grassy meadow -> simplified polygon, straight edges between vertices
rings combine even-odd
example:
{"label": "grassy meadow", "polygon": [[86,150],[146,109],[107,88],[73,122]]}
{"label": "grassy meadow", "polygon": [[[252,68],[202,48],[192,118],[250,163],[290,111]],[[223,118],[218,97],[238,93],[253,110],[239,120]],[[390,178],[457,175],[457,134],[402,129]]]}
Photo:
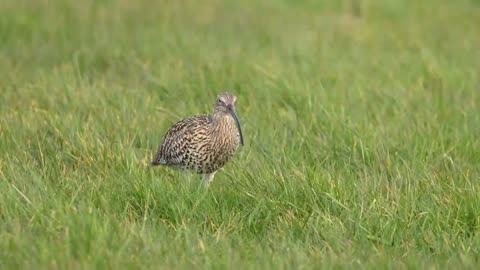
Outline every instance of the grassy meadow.
{"label": "grassy meadow", "polygon": [[[0,269],[454,269],[477,269],[480,260],[480,1],[412,0],[227,1],[67,0],[2,0],[0,10]],[[212,111],[216,95],[226,89],[238,95],[237,109],[246,143],[218,175],[205,193],[199,176],[166,168],[151,168],[149,162],[167,128],[179,118]]]}

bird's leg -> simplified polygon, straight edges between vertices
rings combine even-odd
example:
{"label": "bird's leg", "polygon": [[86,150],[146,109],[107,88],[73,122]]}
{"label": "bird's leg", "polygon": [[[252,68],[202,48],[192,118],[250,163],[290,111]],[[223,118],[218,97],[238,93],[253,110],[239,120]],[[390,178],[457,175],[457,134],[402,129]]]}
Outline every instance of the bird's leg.
{"label": "bird's leg", "polygon": [[215,175],[216,171],[209,174],[206,174],[204,180],[204,188],[206,191],[209,185],[211,181],[212,182]]}

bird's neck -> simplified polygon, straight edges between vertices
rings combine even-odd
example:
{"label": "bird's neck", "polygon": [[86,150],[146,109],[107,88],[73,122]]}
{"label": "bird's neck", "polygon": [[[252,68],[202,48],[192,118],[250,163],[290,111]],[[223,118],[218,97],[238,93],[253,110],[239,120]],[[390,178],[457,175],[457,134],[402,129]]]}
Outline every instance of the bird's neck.
{"label": "bird's neck", "polygon": [[213,119],[212,123],[213,127],[213,130],[217,132],[224,132],[230,130],[235,130],[236,128],[235,121],[231,115],[221,112],[217,112],[213,114]]}
{"label": "bird's neck", "polygon": [[236,124],[234,118],[230,114],[226,113],[214,113],[212,121],[212,133],[216,136],[212,136],[215,144],[219,146],[219,149],[224,149],[224,148],[228,149],[235,145],[238,145],[239,141],[239,132],[237,129]]}

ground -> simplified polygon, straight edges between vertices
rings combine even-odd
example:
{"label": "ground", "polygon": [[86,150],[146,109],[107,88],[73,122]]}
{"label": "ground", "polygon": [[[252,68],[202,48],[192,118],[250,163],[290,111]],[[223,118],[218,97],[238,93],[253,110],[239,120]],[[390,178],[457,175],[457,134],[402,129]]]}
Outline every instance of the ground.
{"label": "ground", "polygon": [[[195,1],[115,1],[5,0],[0,3],[0,255],[0,269],[307,269],[311,268],[396,269],[473,269],[480,264],[480,1],[469,0],[379,1],[368,0],[320,1],[223,1],[217,0]],[[179,118],[212,111],[216,94],[228,90],[238,95],[237,110],[245,137],[245,145],[217,176],[207,192],[203,192],[201,176],[148,165],[167,128]]]}

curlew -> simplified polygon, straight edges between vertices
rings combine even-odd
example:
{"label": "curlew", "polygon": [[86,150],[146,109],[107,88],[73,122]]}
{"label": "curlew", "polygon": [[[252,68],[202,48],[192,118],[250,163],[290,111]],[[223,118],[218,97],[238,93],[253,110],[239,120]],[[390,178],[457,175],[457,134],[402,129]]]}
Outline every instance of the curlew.
{"label": "curlew", "polygon": [[189,170],[198,174],[204,174],[204,187],[206,190],[212,181],[217,171],[225,165],[232,157],[240,144],[244,144],[240,123],[235,112],[236,97],[229,93],[223,93],[218,95],[212,114],[198,115],[183,119],[175,123],[166,133],[152,161],[152,165],[164,165]]}

